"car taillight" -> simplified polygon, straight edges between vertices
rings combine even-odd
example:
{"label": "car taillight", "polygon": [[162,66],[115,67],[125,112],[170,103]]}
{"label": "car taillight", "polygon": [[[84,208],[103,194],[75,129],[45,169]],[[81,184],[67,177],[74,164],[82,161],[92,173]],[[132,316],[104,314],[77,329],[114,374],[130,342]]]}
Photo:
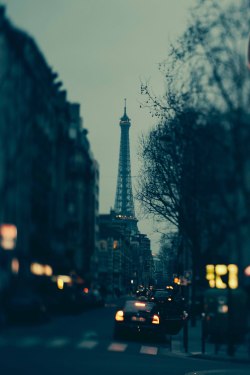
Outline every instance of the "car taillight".
{"label": "car taillight", "polygon": [[124,321],[124,312],[121,310],[120,310],[116,312],[115,319],[117,321]]}
{"label": "car taillight", "polygon": [[159,324],[160,322],[159,316],[157,315],[153,315],[152,322],[152,324]]}

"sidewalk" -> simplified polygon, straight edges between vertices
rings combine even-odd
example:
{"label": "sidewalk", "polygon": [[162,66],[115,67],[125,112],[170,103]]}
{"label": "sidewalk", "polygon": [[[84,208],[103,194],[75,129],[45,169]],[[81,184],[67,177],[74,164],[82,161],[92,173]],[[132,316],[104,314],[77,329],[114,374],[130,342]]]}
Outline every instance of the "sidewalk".
{"label": "sidewalk", "polygon": [[199,358],[218,360],[239,362],[246,363],[250,363],[250,354],[249,349],[247,343],[237,344],[235,348],[236,348],[235,353],[232,357],[227,354],[227,345],[225,344],[219,346],[216,354],[216,349],[215,344],[207,341],[205,341],[205,350],[203,354],[202,351],[201,328],[201,320],[197,320],[196,327],[191,327],[191,323],[192,322],[188,321],[188,340],[187,351],[185,351],[184,344],[183,335],[184,331],[182,330],[178,335],[172,336],[172,343],[171,347],[173,353],[178,354],[186,355]]}

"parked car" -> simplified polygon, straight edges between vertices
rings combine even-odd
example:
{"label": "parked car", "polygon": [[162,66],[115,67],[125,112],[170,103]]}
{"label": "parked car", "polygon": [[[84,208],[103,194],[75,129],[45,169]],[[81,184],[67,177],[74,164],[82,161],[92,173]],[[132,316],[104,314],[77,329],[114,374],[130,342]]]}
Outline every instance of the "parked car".
{"label": "parked car", "polygon": [[154,294],[150,297],[150,301],[155,303],[157,307],[157,311],[161,319],[162,326],[166,334],[174,335],[179,333],[179,331],[183,328],[185,320],[188,318],[188,314],[185,308],[185,302],[183,298],[179,294],[175,294],[172,289],[163,290],[165,289],[154,290]]}
{"label": "parked car", "polygon": [[171,289],[155,289],[151,294],[149,298],[149,300],[154,302],[157,303],[167,303],[167,302],[169,298],[173,298],[173,290]]}
{"label": "parked car", "polygon": [[46,305],[42,299],[31,290],[23,288],[24,289],[19,289],[14,291],[9,297],[6,303],[6,313],[7,321],[12,322],[22,322],[29,323],[40,322],[44,322],[48,320],[49,316]]}
{"label": "parked car", "polygon": [[137,290],[136,291],[136,297],[145,296],[147,296],[147,290],[144,286],[140,285],[139,285]]}
{"label": "parked car", "polygon": [[105,302],[105,301],[98,289],[92,289],[85,287],[82,291],[81,293],[82,297],[83,308],[98,307],[104,306]]}
{"label": "parked car", "polygon": [[124,304],[120,309],[116,311],[115,317],[114,332],[114,338],[117,339],[124,337],[128,335],[134,335],[145,334],[155,338],[164,338],[164,332],[162,329],[161,319],[157,311],[156,304],[142,299],[131,300],[127,300]]}
{"label": "parked car", "polygon": [[72,314],[74,314],[81,313],[83,309],[83,300],[80,291],[75,288],[71,286],[66,286],[64,289],[59,291],[60,295],[59,302],[59,306],[61,313]]}

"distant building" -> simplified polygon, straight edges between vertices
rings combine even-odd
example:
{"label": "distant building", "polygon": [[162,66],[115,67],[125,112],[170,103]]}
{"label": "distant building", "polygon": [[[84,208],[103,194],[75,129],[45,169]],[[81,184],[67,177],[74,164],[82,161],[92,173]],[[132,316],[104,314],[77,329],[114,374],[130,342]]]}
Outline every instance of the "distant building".
{"label": "distant building", "polygon": [[153,283],[154,271],[153,257],[152,257],[150,241],[146,234],[138,233],[132,237],[133,251],[133,260],[134,278],[136,282],[136,285],[143,285],[147,287]]}
{"label": "distant building", "polygon": [[99,279],[99,283],[102,289],[105,289],[108,293],[113,294],[124,292],[129,292],[130,290],[132,275],[132,257],[130,237],[131,233],[129,228],[126,223],[121,220],[116,218],[114,211],[110,211],[112,213],[100,215],[99,220],[99,226],[100,230],[99,239],[98,267]]}
{"label": "distant building", "polygon": [[164,265],[162,261],[158,256],[154,256],[154,283],[156,288],[160,288],[164,287],[166,283],[165,284],[164,269]]}

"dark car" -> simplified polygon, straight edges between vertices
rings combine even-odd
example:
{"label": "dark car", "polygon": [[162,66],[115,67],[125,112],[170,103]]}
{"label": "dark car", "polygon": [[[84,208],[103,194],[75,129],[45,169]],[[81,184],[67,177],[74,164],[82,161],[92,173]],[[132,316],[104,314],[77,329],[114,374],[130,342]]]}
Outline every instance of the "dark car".
{"label": "dark car", "polygon": [[127,300],[121,309],[117,310],[115,315],[114,338],[118,339],[128,335],[133,335],[144,334],[152,336],[156,338],[163,338],[164,332],[162,331],[161,320],[160,316],[157,312],[157,308],[155,304],[146,300],[146,297],[145,300]]}
{"label": "dark car", "polygon": [[83,308],[98,307],[102,307],[106,304],[105,303],[104,297],[103,297],[98,289],[90,289],[86,287],[84,288],[83,289],[81,295],[82,296]]}
{"label": "dark car", "polygon": [[173,297],[173,293],[172,289],[155,289],[150,296],[150,301],[157,303],[167,303],[168,299]]}
{"label": "dark car", "polygon": [[153,294],[150,298],[150,301],[155,303],[157,307],[157,312],[161,318],[162,328],[166,334],[176,335],[182,328],[186,319],[187,319],[188,315],[185,309],[185,303],[183,298],[179,294],[175,294],[171,288],[166,290],[155,290]]}
{"label": "dark car", "polygon": [[10,295],[6,304],[6,310],[7,320],[11,322],[23,322],[28,323],[41,322],[45,322],[49,320],[49,315],[45,304],[41,297],[40,297],[30,290],[22,289],[18,289]]}
{"label": "dark car", "polygon": [[147,289],[144,287],[140,285],[137,290],[136,292],[136,296],[137,298],[142,296],[145,297],[147,296]]}

